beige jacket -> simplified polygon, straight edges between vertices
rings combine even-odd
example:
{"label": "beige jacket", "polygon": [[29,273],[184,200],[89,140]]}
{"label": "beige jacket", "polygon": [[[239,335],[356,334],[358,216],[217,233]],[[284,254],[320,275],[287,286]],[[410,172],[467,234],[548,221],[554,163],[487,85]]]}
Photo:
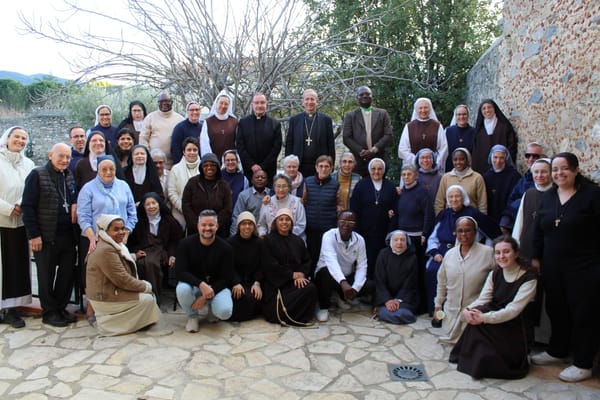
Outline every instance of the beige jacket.
{"label": "beige jacket", "polygon": [[100,238],[97,244],[97,249],[88,256],[86,281],[87,285],[86,293],[91,300],[106,302],[124,302],[128,301],[139,300],[139,293],[143,293],[146,289],[146,283],[137,278],[137,269],[134,263],[122,256],[114,246]]}

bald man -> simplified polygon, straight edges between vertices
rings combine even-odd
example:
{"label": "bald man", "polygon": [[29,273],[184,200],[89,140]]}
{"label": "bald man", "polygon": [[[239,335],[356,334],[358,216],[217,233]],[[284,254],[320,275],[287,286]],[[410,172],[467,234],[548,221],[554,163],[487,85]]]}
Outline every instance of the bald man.
{"label": "bald man", "polygon": [[74,234],[76,193],[76,188],[72,174],[68,168],[71,158],[71,148],[64,143],[54,144],[48,155],[49,161],[43,166],[33,169],[25,181],[25,188],[21,205],[24,223],[31,248],[35,256],[40,304],[42,308],[42,323],[62,328],[75,321],[77,317],[65,310],[72,290],[76,254]]}

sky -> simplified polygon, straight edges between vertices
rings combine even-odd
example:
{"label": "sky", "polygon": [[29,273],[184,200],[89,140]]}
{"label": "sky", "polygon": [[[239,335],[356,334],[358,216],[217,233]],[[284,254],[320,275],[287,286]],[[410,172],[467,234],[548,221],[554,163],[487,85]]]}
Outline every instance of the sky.
{"label": "sky", "polygon": [[[39,73],[48,74],[67,79],[72,79],[77,76],[72,72],[66,59],[74,57],[79,53],[68,45],[56,43],[48,39],[41,39],[29,34],[25,35],[19,33],[18,28],[23,25],[18,16],[18,11],[22,11],[29,20],[37,20],[47,18],[52,18],[57,15],[56,8],[62,5],[62,0],[10,0],[2,2],[2,10],[0,14],[0,55],[0,70],[14,71],[28,75]],[[101,3],[105,9],[110,9],[119,14],[121,8],[123,13],[127,12],[124,8],[122,0],[104,0],[100,3],[93,0],[77,0],[82,3],[95,4]]]}

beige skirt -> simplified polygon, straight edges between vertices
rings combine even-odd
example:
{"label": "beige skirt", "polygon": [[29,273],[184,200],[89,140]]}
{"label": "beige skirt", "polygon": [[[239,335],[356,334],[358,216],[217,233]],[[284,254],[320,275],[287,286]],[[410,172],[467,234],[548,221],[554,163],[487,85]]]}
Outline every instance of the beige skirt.
{"label": "beige skirt", "polygon": [[151,324],[155,323],[159,320],[160,310],[156,303],[155,297],[151,294],[145,293],[139,293],[139,301],[117,302],[105,302],[90,300],[95,311],[97,322],[97,329],[102,336],[114,336],[132,333]]}

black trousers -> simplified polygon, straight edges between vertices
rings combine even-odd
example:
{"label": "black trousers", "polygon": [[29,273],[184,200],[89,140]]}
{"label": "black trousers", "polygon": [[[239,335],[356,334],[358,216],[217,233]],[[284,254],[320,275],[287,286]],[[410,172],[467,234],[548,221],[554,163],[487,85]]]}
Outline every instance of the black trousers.
{"label": "black trousers", "polygon": [[600,285],[600,266],[572,271],[565,268],[546,268],[542,266],[542,279],[546,295],[546,308],[551,324],[551,335],[548,350],[549,354],[556,357],[567,357],[572,347],[573,353],[574,365],[580,368],[592,369],[594,358],[600,347],[600,320],[596,315],[600,307],[600,296],[598,292]]}
{"label": "black trousers", "polygon": [[314,278],[314,274],[318,260],[319,260],[322,241],[324,231],[312,229],[305,229],[307,249],[309,253],[311,260],[310,278]]}
{"label": "black trousers", "polygon": [[76,255],[75,242],[72,234],[59,235],[53,242],[43,242],[42,246],[42,250],[34,253],[37,271],[38,285],[38,292],[43,314],[64,310],[68,302],[72,292]]}
{"label": "black trousers", "polygon": [[[344,299],[344,295],[340,285],[331,275],[327,268],[322,268],[316,273],[315,282],[318,292],[319,309],[328,309],[330,306],[330,301],[331,295],[334,291],[338,293],[341,299]],[[365,283],[357,295],[357,297],[361,297],[374,294],[375,288],[375,284],[373,280],[367,279]],[[351,285],[354,283],[354,273],[346,277],[347,282]]]}

